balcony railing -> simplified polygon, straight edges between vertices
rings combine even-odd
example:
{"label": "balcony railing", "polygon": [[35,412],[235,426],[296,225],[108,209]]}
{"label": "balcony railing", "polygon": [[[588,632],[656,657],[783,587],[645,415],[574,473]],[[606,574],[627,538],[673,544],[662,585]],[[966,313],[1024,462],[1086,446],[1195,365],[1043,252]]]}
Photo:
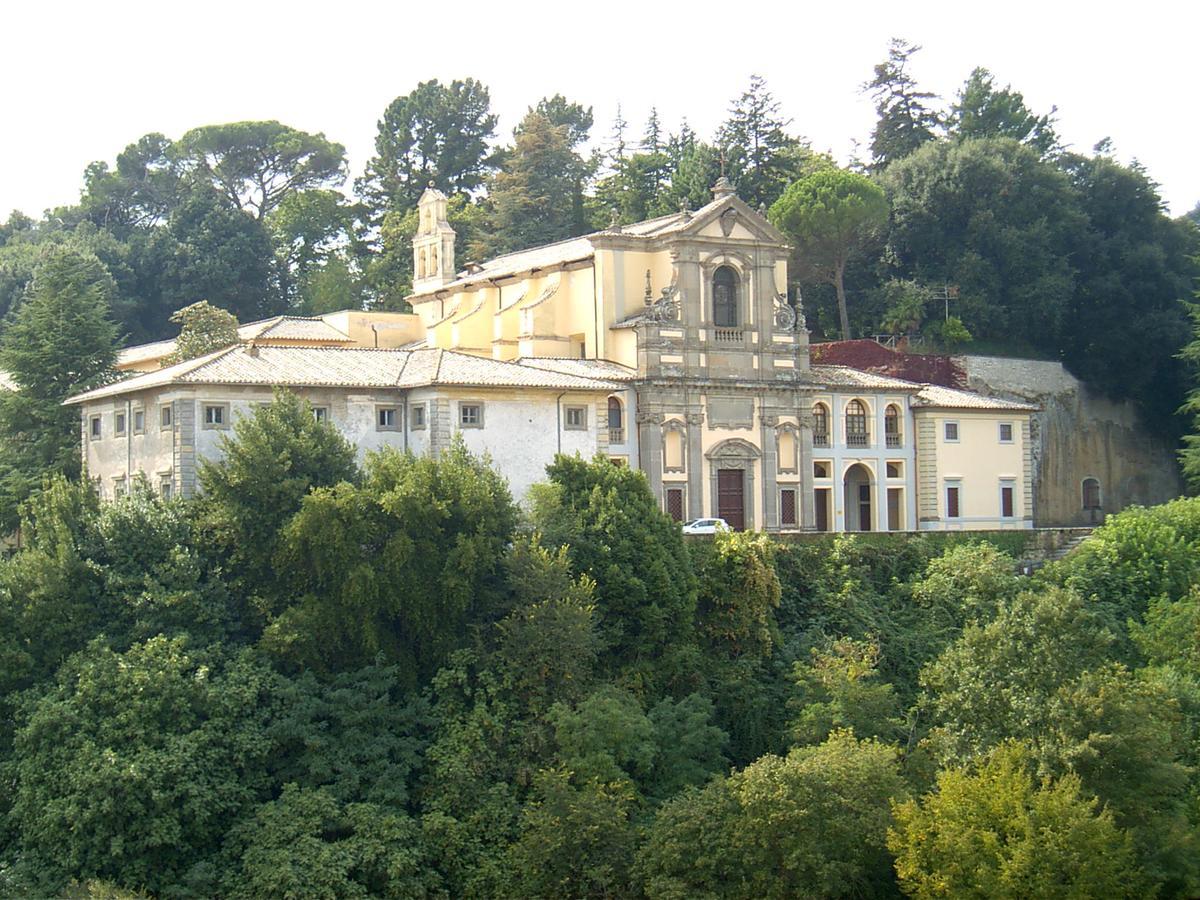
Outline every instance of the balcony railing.
{"label": "balcony railing", "polygon": [[820,433],[814,432],[813,439],[813,447],[826,448],[830,447],[830,437],[828,433]]}
{"label": "balcony railing", "polygon": [[623,427],[616,427],[610,426],[608,430],[608,439],[610,444],[621,444],[625,442],[625,431]]}
{"label": "balcony railing", "polygon": [[855,448],[865,448],[869,446],[869,435],[866,433],[848,433],[846,436],[846,443],[848,447]]}
{"label": "balcony railing", "polygon": [[743,330],[734,328],[714,328],[714,341],[720,343],[741,343],[743,340]]}
{"label": "balcony railing", "polygon": [[893,433],[886,434],[886,447],[890,449],[896,449],[902,447],[901,435]]}

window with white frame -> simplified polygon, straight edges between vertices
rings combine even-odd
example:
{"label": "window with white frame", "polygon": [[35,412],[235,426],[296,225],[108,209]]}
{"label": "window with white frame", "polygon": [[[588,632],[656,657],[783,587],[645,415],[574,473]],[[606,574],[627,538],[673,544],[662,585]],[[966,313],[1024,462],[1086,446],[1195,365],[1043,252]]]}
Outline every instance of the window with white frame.
{"label": "window with white frame", "polygon": [[998,425],[998,438],[1000,443],[1006,444],[1010,444],[1014,442],[1014,427],[1012,422],[1000,422]]}
{"label": "window with white frame", "polygon": [[899,408],[894,404],[890,404],[886,407],[884,416],[885,428],[885,446],[893,449],[902,447],[902,437]]}
{"label": "window with white frame", "polygon": [[229,425],[229,403],[208,403],[203,405],[202,423],[204,429],[227,429]]}
{"label": "window with white frame", "polygon": [[475,402],[467,403],[459,403],[459,410],[458,423],[460,428],[483,428],[483,404]]}
{"label": "window with white frame", "polygon": [[812,410],[813,426],[813,447],[830,447],[829,423],[829,410],[823,403],[815,403]]}
{"label": "window with white frame", "polygon": [[329,409],[325,406],[313,406],[312,409],[314,420],[319,423],[324,424],[329,421]]}
{"label": "window with white frame", "polygon": [[946,421],[944,424],[944,441],[948,443],[954,443],[959,442],[959,423],[956,421]]}
{"label": "window with white frame", "polygon": [[398,408],[394,406],[376,406],[376,430],[381,432],[388,431],[397,431],[399,426],[399,419]]}
{"label": "window with white frame", "polygon": [[862,448],[869,446],[869,436],[867,422],[867,410],[865,404],[861,401],[856,399],[850,401],[846,407],[845,414],[846,446]]}
{"label": "window with white frame", "polygon": [[587,426],[587,410],[586,406],[573,405],[564,407],[564,428],[568,430],[586,430]]}

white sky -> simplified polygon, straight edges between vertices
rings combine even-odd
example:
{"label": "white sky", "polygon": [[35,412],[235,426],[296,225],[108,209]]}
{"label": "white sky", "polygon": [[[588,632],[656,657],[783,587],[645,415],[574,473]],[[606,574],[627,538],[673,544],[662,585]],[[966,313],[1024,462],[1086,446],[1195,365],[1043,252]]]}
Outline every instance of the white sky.
{"label": "white sky", "polygon": [[5,85],[0,101],[0,221],[14,208],[35,216],[47,208],[76,201],[88,161],[109,159],[142,134],[158,130],[173,138],[198,125],[247,119],[277,119],[301,129],[321,132],[347,146],[353,177],[371,154],[376,122],[387,104],[422,80],[474,77],[488,85],[504,140],[529,104],[555,91],[595,108],[594,137],[607,138],[618,101],[635,137],[653,103],[670,130],[684,117],[707,138],[753,73],[763,75],[799,134],[844,160],[858,140],[865,149],[874,117],[870,100],[858,92],[893,35],[924,45],[912,70],[923,88],[951,99],[974,65],[989,67],[1000,85],[1012,82],[1036,113],[1059,107],[1059,134],[1075,149],[1086,152],[1105,134],[1113,137],[1118,158],[1143,162],[1176,216],[1200,202],[1200,121],[1195,102],[1195,54],[1200,8],[1195,1],[1092,2],[926,3],[862,0],[850,3],[567,2],[281,2],[258,0],[64,2],[45,0],[7,5],[0,30],[0,55]]}

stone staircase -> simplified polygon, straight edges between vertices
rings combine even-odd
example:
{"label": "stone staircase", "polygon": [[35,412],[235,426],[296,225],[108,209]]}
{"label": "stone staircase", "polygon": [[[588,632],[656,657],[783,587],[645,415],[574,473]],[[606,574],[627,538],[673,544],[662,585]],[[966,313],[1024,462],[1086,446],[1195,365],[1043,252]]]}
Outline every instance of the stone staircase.
{"label": "stone staircase", "polygon": [[1051,550],[1041,552],[1022,561],[1020,568],[1021,573],[1028,575],[1041,568],[1048,563],[1058,561],[1065,558],[1076,550],[1091,536],[1092,528],[1080,529],[1073,529],[1073,533],[1065,542]]}
{"label": "stone staircase", "polygon": [[1047,555],[1045,562],[1059,561],[1072,553],[1085,541],[1091,536],[1091,528],[1087,533],[1076,535],[1071,538],[1065,543]]}

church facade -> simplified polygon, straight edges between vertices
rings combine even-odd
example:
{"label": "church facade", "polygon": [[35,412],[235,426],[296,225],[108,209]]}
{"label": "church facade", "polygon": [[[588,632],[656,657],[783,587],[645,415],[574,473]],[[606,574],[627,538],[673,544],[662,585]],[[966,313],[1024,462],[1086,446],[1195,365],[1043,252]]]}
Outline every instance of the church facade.
{"label": "church facade", "polygon": [[[720,180],[704,207],[455,268],[455,234],[447,220],[446,197],[431,187],[420,200],[411,315],[346,311],[317,319],[279,319],[247,326],[242,343],[197,361],[156,369],[172,342],[127,350],[122,363],[132,378],[69,400],[80,405],[85,463],[103,489],[115,479],[153,470],[164,491],[195,491],[194,457],[218,455],[220,442],[202,439],[282,384],[309,398],[315,410],[364,449],[389,443],[435,454],[457,433],[474,449],[488,452],[519,498],[557,451],[597,454],[644,471],[664,510],[679,520],[716,516],[745,529],[837,531],[1031,527],[1033,512],[1029,419],[1034,407],[835,366],[812,365],[802,310],[786,296],[788,248],[785,237]],[[150,451],[143,420],[142,445],[133,448],[134,402],[144,411],[172,403],[171,423],[154,434],[173,448]]]}

